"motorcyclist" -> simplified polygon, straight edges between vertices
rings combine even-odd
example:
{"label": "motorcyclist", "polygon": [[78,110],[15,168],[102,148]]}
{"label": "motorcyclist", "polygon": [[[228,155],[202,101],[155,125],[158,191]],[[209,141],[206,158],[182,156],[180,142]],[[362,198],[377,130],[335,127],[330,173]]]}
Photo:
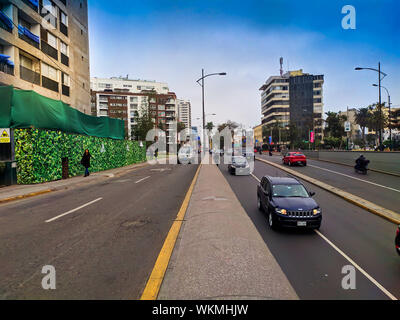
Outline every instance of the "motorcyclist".
{"label": "motorcyclist", "polygon": [[356,161],[355,160],[356,164],[355,168],[356,170],[365,171],[370,161],[365,158],[364,155],[360,155],[360,156]]}

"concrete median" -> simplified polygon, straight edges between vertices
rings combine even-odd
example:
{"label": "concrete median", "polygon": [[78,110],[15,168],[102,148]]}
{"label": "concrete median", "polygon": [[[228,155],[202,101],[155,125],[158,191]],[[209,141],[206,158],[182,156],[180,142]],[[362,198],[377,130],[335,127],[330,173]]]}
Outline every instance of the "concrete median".
{"label": "concrete median", "polygon": [[158,296],[158,300],[181,300],[214,299],[218,300],[235,299],[298,299],[297,295],[262,238],[248,216],[220,171],[215,165],[203,165],[198,176],[180,233],[170,261]]}

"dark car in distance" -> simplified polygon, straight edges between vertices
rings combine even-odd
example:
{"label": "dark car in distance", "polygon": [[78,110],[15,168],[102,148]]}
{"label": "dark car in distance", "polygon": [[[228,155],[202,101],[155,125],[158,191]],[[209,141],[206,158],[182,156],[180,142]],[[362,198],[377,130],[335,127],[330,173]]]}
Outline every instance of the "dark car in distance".
{"label": "dark car in distance", "polygon": [[283,177],[274,177],[264,176],[257,188],[257,205],[259,210],[265,212],[268,216],[268,220],[269,226],[273,229],[280,227],[307,228],[312,229],[319,229],[322,221],[322,213],[320,208],[316,201],[312,198],[315,194],[314,192],[308,192],[304,185],[295,178]]}
{"label": "dark car in distance", "polygon": [[395,244],[397,253],[400,255],[400,226],[398,226],[395,240]]}

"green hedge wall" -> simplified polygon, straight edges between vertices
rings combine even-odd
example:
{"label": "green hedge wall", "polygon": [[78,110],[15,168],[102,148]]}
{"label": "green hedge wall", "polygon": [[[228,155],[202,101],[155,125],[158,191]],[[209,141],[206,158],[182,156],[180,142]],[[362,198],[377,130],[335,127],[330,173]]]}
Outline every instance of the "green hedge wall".
{"label": "green hedge wall", "polygon": [[117,140],[80,135],[70,134],[59,131],[53,131],[34,129],[15,129],[15,154],[17,165],[17,176],[18,184],[34,184],[58,180],[62,178],[62,158],[67,157],[69,161],[69,176],[71,177],[84,174],[84,168],[80,163],[84,150],[88,148],[92,156],[90,172],[97,172],[125,166],[136,163],[144,162],[146,159],[146,146],[140,147],[138,142],[126,140]]}

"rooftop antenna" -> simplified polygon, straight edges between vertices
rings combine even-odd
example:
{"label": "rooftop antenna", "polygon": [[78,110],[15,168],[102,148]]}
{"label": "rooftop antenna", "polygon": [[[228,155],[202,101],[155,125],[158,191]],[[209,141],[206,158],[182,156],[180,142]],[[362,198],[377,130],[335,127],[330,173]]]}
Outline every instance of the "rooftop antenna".
{"label": "rooftop antenna", "polygon": [[282,78],[284,72],[283,69],[283,64],[284,60],[282,56],[280,59],[280,74]]}

